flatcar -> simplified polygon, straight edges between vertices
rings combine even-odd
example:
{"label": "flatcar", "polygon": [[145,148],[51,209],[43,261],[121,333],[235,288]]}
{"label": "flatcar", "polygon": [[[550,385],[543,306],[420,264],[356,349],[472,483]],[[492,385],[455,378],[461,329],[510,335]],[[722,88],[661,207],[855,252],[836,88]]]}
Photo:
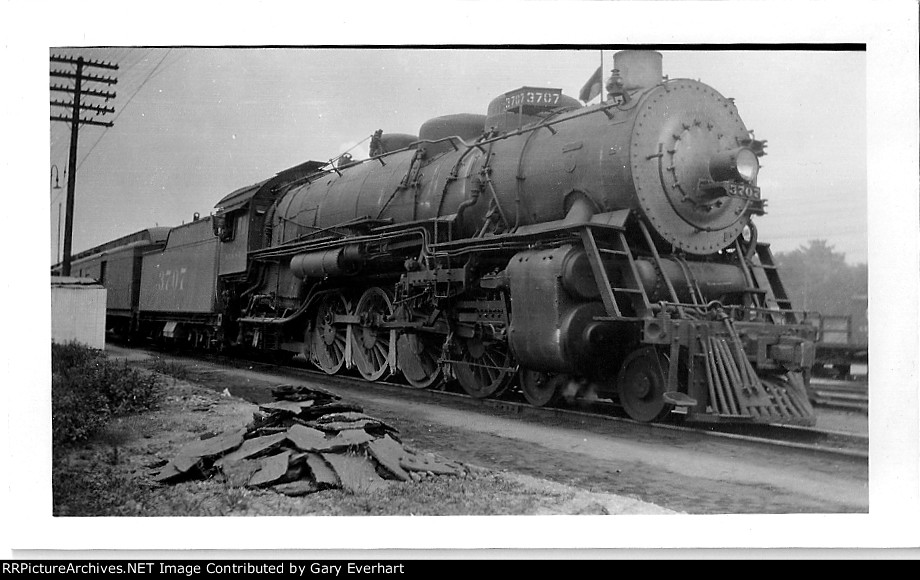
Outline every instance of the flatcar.
{"label": "flatcar", "polygon": [[605,101],[589,107],[553,88],[527,86],[496,96],[483,113],[450,114],[423,123],[417,135],[374,133],[368,158],[305,163],[221,199],[211,216],[171,230],[163,249],[145,255],[135,327],[144,333],[206,347],[237,346],[287,356],[300,353],[325,373],[354,372],[370,382],[397,375],[415,389],[455,385],[474,398],[497,397],[514,390],[535,406],[550,405],[564,396],[608,398],[637,421],[751,422],[814,425],[816,416],[805,391],[814,359],[815,327],[790,304],[768,244],[758,240],[753,219],[764,213],[764,198],[756,180],[766,144],[747,130],[733,101],[699,80],[663,78],[660,53],[632,49],[617,53]]}
{"label": "flatcar", "polygon": [[[826,378],[843,379],[852,379],[858,377],[865,377],[868,371],[868,343],[865,330],[855,328],[853,315],[819,313],[811,316],[810,320],[816,325],[817,331],[815,346],[815,359],[811,376]],[[856,368],[865,369],[866,372],[856,372]]]}

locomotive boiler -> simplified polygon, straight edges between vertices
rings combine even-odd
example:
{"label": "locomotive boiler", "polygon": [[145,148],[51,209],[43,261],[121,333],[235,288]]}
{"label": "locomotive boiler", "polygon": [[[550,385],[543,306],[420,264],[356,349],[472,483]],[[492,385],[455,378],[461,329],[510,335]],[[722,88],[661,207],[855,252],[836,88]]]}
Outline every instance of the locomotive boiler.
{"label": "locomotive boiler", "polygon": [[815,424],[805,388],[813,358],[814,328],[792,309],[767,244],[758,241],[752,218],[765,212],[757,176],[765,145],[747,130],[733,102],[700,81],[662,78],[661,55],[653,51],[617,52],[605,100],[589,107],[553,88],[525,87],[497,96],[482,113],[455,114],[429,120],[416,135],[374,134],[368,159],[305,164],[286,174],[232,194],[220,202],[212,223],[228,265],[217,265],[223,312],[219,332],[229,342],[291,355],[300,352],[328,374],[352,368],[371,381],[398,374],[416,389],[455,383],[473,397],[497,397],[511,387],[535,405],[549,405],[563,396],[602,397],[617,401],[633,419],[650,422],[679,414],[690,420]]}

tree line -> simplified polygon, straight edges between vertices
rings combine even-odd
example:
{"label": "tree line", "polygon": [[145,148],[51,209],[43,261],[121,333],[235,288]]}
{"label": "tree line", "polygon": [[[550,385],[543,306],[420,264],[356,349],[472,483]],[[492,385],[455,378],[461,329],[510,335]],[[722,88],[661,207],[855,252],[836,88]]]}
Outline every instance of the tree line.
{"label": "tree line", "polygon": [[852,265],[846,263],[845,254],[837,251],[825,240],[812,240],[793,251],[776,253],[775,258],[783,283],[794,309],[820,313],[826,316],[851,316],[855,339],[865,342],[868,331],[867,315],[868,301],[868,265],[863,263]]}

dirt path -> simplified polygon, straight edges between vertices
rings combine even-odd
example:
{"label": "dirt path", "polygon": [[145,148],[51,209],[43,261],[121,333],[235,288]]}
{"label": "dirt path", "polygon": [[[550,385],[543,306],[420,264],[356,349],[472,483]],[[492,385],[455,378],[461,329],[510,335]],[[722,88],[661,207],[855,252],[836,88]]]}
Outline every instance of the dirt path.
{"label": "dirt path", "polygon": [[[194,380],[219,392],[226,388],[231,394],[255,401],[267,401],[269,387],[282,383],[300,383],[326,389],[362,405],[366,412],[392,423],[407,441],[463,462],[510,471],[594,492],[627,496],[677,511],[689,513],[864,513],[868,511],[868,462],[831,460],[797,452],[743,449],[724,442],[689,441],[677,434],[653,435],[641,440],[616,434],[615,430],[586,429],[535,421],[493,409],[458,408],[450,404],[414,400],[410,402],[389,397],[385,389],[344,387],[243,369],[226,369],[209,363],[185,361]],[[138,359],[146,355],[112,348],[111,354]]]}

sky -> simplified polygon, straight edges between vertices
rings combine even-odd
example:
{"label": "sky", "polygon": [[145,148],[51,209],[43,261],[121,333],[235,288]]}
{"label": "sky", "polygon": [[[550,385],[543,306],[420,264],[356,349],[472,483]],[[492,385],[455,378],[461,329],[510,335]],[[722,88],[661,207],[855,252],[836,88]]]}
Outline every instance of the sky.
{"label": "sky", "polygon": [[[307,160],[327,160],[361,142],[352,154],[367,157],[367,137],[375,131],[415,134],[426,119],[454,113],[484,113],[491,98],[524,85],[559,88],[573,97],[604,58],[605,75],[611,70],[614,50],[400,49],[239,48],[50,47],[50,53],[119,64],[119,71],[96,69],[87,72],[117,77],[117,86],[95,85],[118,95],[106,104],[116,110],[102,119],[115,122],[112,128],[83,125],[78,142],[73,248],[74,253],[155,224],[175,226],[196,214],[207,215],[222,196]],[[768,214],[756,220],[761,241],[771,242],[774,252],[791,251],[814,239],[825,239],[851,263],[867,262],[866,54],[862,51],[776,50],[737,51],[662,50],[664,74],[671,78],[696,78],[735,100],[743,121],[769,144],[759,179]],[[50,263],[60,257],[58,227],[65,197],[70,137],[69,123],[52,122],[50,136],[50,162],[54,167],[49,187]],[[54,189],[54,171],[60,173],[61,190]],[[51,62],[48,70],[73,68]],[[87,101],[103,104],[103,99],[90,97]]]}

